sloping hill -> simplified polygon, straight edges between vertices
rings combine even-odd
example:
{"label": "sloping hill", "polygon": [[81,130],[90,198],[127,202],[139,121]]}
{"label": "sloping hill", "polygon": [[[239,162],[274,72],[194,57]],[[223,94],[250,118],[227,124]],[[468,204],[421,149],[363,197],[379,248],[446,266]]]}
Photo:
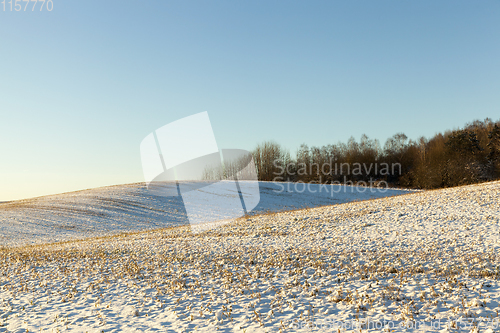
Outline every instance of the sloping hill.
{"label": "sloping hill", "polygon": [[[181,197],[163,196],[148,190],[143,183],[98,188],[11,202],[0,203],[0,245],[18,245],[34,243],[52,242],[71,239],[97,236],[149,229],[155,229],[189,224]],[[304,207],[313,207],[408,193],[402,190],[383,190],[345,186],[329,186],[310,184],[306,187],[299,184],[260,182],[261,201],[252,214],[268,211],[276,211]]]}
{"label": "sloping hill", "polygon": [[0,248],[0,325],[8,331],[60,330],[98,332],[104,331],[179,332],[192,331],[215,332],[283,332],[310,331],[333,332],[363,331],[386,332],[497,332],[500,321],[500,181],[483,184],[416,193],[387,198],[247,217],[201,233],[191,233],[189,226],[80,241],[20,248]]}

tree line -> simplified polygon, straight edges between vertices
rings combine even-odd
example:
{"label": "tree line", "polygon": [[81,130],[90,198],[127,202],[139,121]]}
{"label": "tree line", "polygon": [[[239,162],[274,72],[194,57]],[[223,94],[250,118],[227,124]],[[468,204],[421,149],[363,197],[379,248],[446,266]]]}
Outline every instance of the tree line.
{"label": "tree line", "polygon": [[320,147],[310,147],[304,144],[299,147],[294,157],[285,149],[276,142],[269,141],[259,144],[252,152],[259,180],[270,181],[314,182],[318,183],[349,182],[355,184],[363,182],[386,182],[391,185],[410,188],[429,189],[463,185],[498,179],[500,178],[500,121],[494,122],[488,118],[483,121],[476,120],[460,129],[438,133],[429,139],[422,137],[417,140],[410,140],[404,133],[398,133],[389,138],[382,147],[377,139],[371,139],[364,135],[357,141],[352,137],[345,143],[330,144]]}

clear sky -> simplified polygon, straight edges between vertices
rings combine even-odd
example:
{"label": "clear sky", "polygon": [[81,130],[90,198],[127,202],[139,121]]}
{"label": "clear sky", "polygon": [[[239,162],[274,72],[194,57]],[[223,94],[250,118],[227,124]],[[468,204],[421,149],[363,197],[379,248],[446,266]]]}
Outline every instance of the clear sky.
{"label": "clear sky", "polygon": [[302,143],[316,146],[347,140],[351,135],[358,139],[364,133],[383,142],[398,131],[414,139],[461,126],[475,119],[500,118],[500,1],[329,1],[71,1],[53,0],[53,10],[31,11],[32,2],[26,11],[10,11],[8,2],[4,11],[0,3],[0,201],[143,180],[139,150],[140,141],[152,131],[170,122],[203,111],[208,111],[219,148],[251,149],[263,140],[274,140],[293,151]]}

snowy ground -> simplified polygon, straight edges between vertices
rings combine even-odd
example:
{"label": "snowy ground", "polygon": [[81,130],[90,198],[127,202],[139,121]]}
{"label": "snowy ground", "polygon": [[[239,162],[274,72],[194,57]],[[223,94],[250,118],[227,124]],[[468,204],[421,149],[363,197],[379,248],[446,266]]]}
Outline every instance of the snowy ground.
{"label": "snowy ground", "polygon": [[233,332],[320,331],[329,332],[370,331],[499,332],[500,290],[499,276],[500,218],[500,182],[415,193],[405,195],[288,212],[251,216],[203,233],[192,234],[188,226],[67,243],[0,249],[0,331],[46,331],[117,332],[126,331],[149,332],[215,331]]}
{"label": "snowy ground", "polygon": [[[155,229],[189,224],[182,200],[179,196],[163,196],[164,192],[149,190],[142,183],[99,188],[42,197],[32,199],[0,203],[0,244],[9,246],[60,241],[151,229]],[[393,189],[359,188],[361,187],[308,184],[306,188],[303,184],[260,182],[260,203],[252,212],[252,214],[305,207],[313,207],[402,194],[409,192]]]}

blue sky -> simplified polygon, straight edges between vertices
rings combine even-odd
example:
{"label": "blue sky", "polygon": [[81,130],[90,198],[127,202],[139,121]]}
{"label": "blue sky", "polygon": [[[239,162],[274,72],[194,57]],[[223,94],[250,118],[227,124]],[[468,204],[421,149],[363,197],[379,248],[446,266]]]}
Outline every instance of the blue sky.
{"label": "blue sky", "polygon": [[211,1],[53,1],[53,11],[11,11],[0,11],[0,201],[16,199],[99,186],[143,181],[138,145],[146,135],[169,122],[208,110],[219,148],[250,149],[263,140],[274,140],[293,151],[302,143],[321,145],[347,140],[351,135],[358,139],[364,133],[383,142],[398,131],[414,139],[461,126],[475,119],[500,118],[500,1]]}

